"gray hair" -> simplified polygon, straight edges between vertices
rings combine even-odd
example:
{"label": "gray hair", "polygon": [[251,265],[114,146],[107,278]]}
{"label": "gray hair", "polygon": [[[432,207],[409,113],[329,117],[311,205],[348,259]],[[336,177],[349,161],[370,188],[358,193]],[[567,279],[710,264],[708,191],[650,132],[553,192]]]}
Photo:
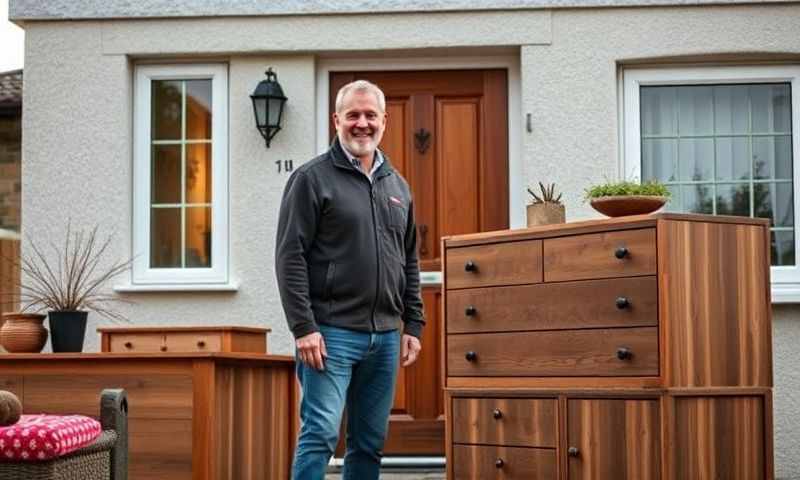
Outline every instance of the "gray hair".
{"label": "gray hair", "polygon": [[376,85],[366,80],[356,80],[341,87],[337,94],[335,102],[335,110],[337,113],[342,110],[345,96],[352,91],[359,92],[366,92],[371,93],[376,96],[379,108],[382,113],[386,111],[386,105],[385,96],[381,89]]}

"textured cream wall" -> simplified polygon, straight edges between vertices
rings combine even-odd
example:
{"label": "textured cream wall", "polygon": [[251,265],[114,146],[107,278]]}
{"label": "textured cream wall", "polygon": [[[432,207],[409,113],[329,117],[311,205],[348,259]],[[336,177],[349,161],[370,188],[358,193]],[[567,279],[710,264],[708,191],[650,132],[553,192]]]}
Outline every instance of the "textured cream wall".
{"label": "textured cream wall", "polygon": [[[556,181],[565,194],[569,219],[593,216],[580,197],[586,185],[618,174],[618,63],[632,60],[713,53],[728,54],[761,53],[800,54],[800,7],[795,5],[767,6],[573,10],[455,14],[326,16],[283,20],[250,18],[92,22],[30,22],[26,24],[26,81],[24,95],[23,184],[24,233],[44,238],[62,233],[68,217],[81,227],[98,223],[119,233],[114,252],[122,257],[130,250],[132,74],[134,61],[179,57],[190,61],[217,59],[229,63],[230,98],[231,276],[241,284],[237,293],[149,293],[125,294],[137,303],[124,309],[136,324],[202,324],[231,323],[272,327],[271,351],[289,354],[292,345],[276,293],[273,268],[274,233],[278,204],[287,175],[277,175],[274,160],[293,159],[296,166],[313,156],[315,141],[315,57],[320,51],[359,52],[394,49],[426,56],[426,49],[488,45],[521,46],[522,113],[532,113],[533,133],[522,132],[525,182]],[[800,478],[800,404],[795,397],[800,391],[796,345],[800,344],[800,310],[793,305],[775,308],[775,420],[776,472],[779,478]],[[277,69],[288,98],[285,127],[268,151],[254,128],[248,95],[269,65]],[[339,35],[356,27],[375,34],[374,39]],[[98,349],[93,331],[99,320],[91,314],[88,350]]]}

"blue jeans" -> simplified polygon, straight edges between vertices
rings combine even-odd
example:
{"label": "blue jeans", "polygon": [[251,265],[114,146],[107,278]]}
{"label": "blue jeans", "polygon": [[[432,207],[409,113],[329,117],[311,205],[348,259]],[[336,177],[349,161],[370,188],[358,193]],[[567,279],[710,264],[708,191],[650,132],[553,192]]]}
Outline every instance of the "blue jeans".
{"label": "blue jeans", "polygon": [[321,372],[297,360],[296,372],[302,389],[302,397],[300,409],[301,427],[293,464],[293,480],[323,480],[327,466],[337,444],[343,411],[347,407],[346,455],[344,461],[343,480],[370,480],[379,478],[380,463],[391,407],[393,403],[395,383],[399,365],[400,333],[396,331],[372,333],[360,332],[320,324],[320,331],[324,339],[328,355],[325,361],[325,369]]}

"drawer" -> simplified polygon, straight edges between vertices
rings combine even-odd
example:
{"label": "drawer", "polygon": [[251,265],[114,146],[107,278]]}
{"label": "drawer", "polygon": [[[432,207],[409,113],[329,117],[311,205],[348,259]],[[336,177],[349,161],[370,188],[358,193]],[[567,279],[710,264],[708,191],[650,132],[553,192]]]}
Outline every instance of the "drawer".
{"label": "drawer", "polygon": [[144,353],[163,352],[162,347],[164,347],[164,334],[150,333],[148,334],[116,334],[110,335],[109,340],[110,352],[117,353]]}
{"label": "drawer", "polygon": [[634,230],[617,231],[569,236],[544,240],[544,280],[548,282],[586,279],[649,275],[656,275],[656,232],[654,228]]}
{"label": "drawer", "polygon": [[485,376],[512,377],[547,376],[571,377],[580,376],[658,376],[658,327],[637,327],[633,328],[598,329],[502,333],[465,334],[447,334],[447,376]]}
{"label": "drawer", "polygon": [[166,333],[165,338],[166,352],[218,352],[222,351],[222,344],[221,335],[217,333],[202,334],[194,333]]}
{"label": "drawer", "polygon": [[658,306],[657,281],[655,277],[643,277],[528,285],[456,290],[447,293],[447,333],[464,333],[575,329],[582,328],[654,326],[658,325]]}
{"label": "drawer", "polygon": [[556,451],[551,449],[526,448],[493,446],[454,445],[452,463],[453,479],[460,480],[550,480],[557,478],[556,463]]}
{"label": "drawer", "polygon": [[457,398],[452,399],[453,442],[457,443],[556,448],[557,417],[556,413],[557,405],[555,399]]}
{"label": "drawer", "polygon": [[446,272],[448,289],[499,285],[508,285],[538,283],[542,281],[542,240],[537,240],[523,241],[464,247],[451,248],[447,250]]}

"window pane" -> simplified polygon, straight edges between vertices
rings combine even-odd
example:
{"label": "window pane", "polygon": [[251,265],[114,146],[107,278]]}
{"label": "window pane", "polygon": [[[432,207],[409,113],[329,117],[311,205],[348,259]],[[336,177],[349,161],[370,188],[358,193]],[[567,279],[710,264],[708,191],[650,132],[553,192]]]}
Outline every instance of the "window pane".
{"label": "window pane", "polygon": [[646,139],[642,141],[642,178],[655,179],[664,182],[677,180],[677,152],[676,145],[677,141],[672,139]]}
{"label": "window pane", "polygon": [[690,139],[681,139],[679,142],[679,165],[680,179],[693,181],[708,180],[713,180],[714,146],[714,139]]}
{"label": "window pane", "polygon": [[765,85],[752,85],[750,89],[752,114],[752,132],[757,133],[789,133],[791,129],[791,119],[790,88],[789,84],[767,84]]}
{"label": "window pane", "polygon": [[151,255],[150,264],[151,268],[174,268],[181,267],[180,245],[181,239],[181,212],[180,208],[151,208],[151,244],[150,249]]}
{"label": "window pane", "polygon": [[212,101],[212,80],[190,80],[186,82],[186,113],[187,117],[186,134],[186,139],[211,139]]}
{"label": "window pane", "polygon": [[770,136],[768,137],[757,137],[753,138],[753,149],[754,177],[758,179],[781,179],[788,180],[792,179],[792,161],[791,136],[782,136],[774,137]]}
{"label": "window pane", "polygon": [[722,85],[714,87],[714,104],[715,132],[718,134],[744,134],[748,132],[749,114],[748,115],[749,87],[746,85]]}
{"label": "window pane", "polygon": [[153,204],[171,204],[180,203],[181,175],[181,149],[180,145],[155,145],[152,149],[152,165],[151,200]]}
{"label": "window pane", "polygon": [[708,86],[689,86],[678,89],[679,114],[678,129],[681,136],[694,135],[707,135],[713,133],[713,104],[712,87]]}
{"label": "window pane", "polygon": [[205,268],[211,267],[211,207],[192,207],[186,209],[186,268],[196,268],[200,267]]}
{"label": "window pane", "polygon": [[[683,212],[682,208],[682,204],[681,187],[677,185],[666,185],[671,194],[665,206],[664,210],[668,212],[673,212],[678,213]],[[643,180],[649,180],[644,178]]]}
{"label": "window pane", "polygon": [[713,185],[709,184],[697,184],[693,185],[686,185],[682,187],[683,212],[695,213],[713,213]]}
{"label": "window pane", "polygon": [[749,137],[720,137],[715,140],[716,146],[716,175],[718,180],[749,180],[751,173],[749,147]]}
{"label": "window pane", "polygon": [[750,183],[742,183],[740,184],[717,184],[717,214],[723,215],[750,216]]}
{"label": "window pane", "polygon": [[668,135],[672,136],[677,135],[677,119],[676,110],[677,106],[676,97],[676,91],[674,87],[641,87],[641,119],[642,125],[641,129],[643,135]]}
{"label": "window pane", "polygon": [[212,172],[211,167],[211,144],[189,144],[187,148],[186,183],[186,203],[211,203],[211,176]]}
{"label": "window pane", "polygon": [[795,265],[795,252],[794,231],[773,231],[771,237],[771,259],[772,265]]}
{"label": "window pane", "polygon": [[181,139],[182,108],[182,102],[181,81],[167,80],[152,80],[152,101],[151,105],[152,117],[152,138],[155,140],[177,140]]}
{"label": "window pane", "polygon": [[754,213],[756,217],[763,218],[768,218],[772,220],[771,225],[781,227],[785,226],[789,227],[793,226],[793,208],[792,187],[790,183],[776,184],[767,184],[762,183],[754,185]]}

